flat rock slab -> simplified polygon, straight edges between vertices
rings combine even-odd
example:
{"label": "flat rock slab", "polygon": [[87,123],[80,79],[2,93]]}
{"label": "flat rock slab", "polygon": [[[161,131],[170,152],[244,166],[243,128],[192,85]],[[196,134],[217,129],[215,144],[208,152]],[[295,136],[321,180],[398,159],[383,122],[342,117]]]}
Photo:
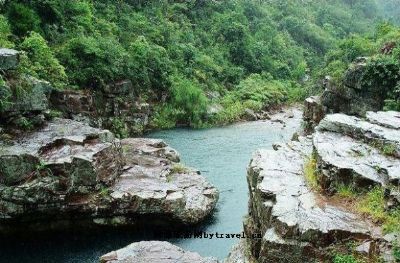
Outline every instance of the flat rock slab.
{"label": "flat rock slab", "polygon": [[8,226],[23,224],[28,227],[45,230],[53,224],[40,225],[40,221],[51,222],[65,221],[71,223],[83,221],[92,225],[128,225],[137,223],[141,219],[153,218],[178,225],[198,223],[212,213],[218,199],[218,190],[208,182],[196,170],[188,168],[179,163],[179,154],[162,140],[141,138],[118,140],[109,131],[93,128],[74,120],[56,119],[41,129],[15,141],[11,145],[3,144],[0,151],[0,232],[11,230]]}
{"label": "flat rock slab", "polygon": [[211,258],[203,258],[198,254],[193,252],[189,252],[167,242],[153,241],[144,241],[142,242],[134,243],[124,248],[109,253],[101,257],[100,260],[101,263],[218,263],[218,260]]}
{"label": "flat rock slab", "polygon": [[321,132],[317,131],[314,135],[313,139],[315,151],[317,157],[319,170],[321,173],[321,180],[324,189],[334,188],[340,184],[363,188],[367,188],[368,186],[379,185],[385,186],[398,184],[400,179],[400,159],[393,157],[386,156],[377,149],[367,144],[340,133],[328,132]]}
{"label": "flat rock slab", "polygon": [[[392,112],[385,113],[382,112],[378,113],[368,113],[373,122],[360,119],[360,118],[343,114],[335,114],[327,115],[320,123],[316,129],[322,132],[327,131],[334,132],[349,136],[358,140],[362,140],[367,143],[384,146],[387,145],[394,147],[394,151],[393,155],[400,158],[400,133],[397,128],[398,116]],[[393,124],[388,125],[389,121]],[[380,119],[378,122],[378,115]]]}
{"label": "flat rock slab", "polygon": [[377,124],[381,126],[393,129],[400,130],[400,112],[394,111],[389,111],[387,112],[367,112],[366,115],[367,120],[372,123]]}
{"label": "flat rock slab", "polygon": [[253,248],[260,247],[252,252],[260,262],[309,262],[313,259],[326,256],[330,246],[337,246],[350,240],[373,239],[376,229],[356,215],[330,204],[324,197],[310,190],[303,175],[305,161],[311,154],[312,148],[311,139],[300,138],[300,142],[292,142],[276,151],[270,150],[259,150],[253,157],[248,169],[248,179],[251,192],[250,215],[245,226],[245,231],[250,235],[255,232],[260,231],[264,236],[257,246],[257,241],[251,240]]}
{"label": "flat rock slab", "polygon": [[129,206],[133,199],[138,203],[142,204],[135,208],[137,213],[169,214],[179,221],[186,223],[197,223],[206,217],[214,208],[218,199],[218,190],[209,183],[196,171],[178,164],[179,156],[175,150],[169,147],[161,140],[137,138],[138,139],[126,139],[121,141],[126,166],[120,177],[111,189],[111,197],[117,200],[118,206],[122,209]]}
{"label": "flat rock slab", "polygon": [[113,181],[117,175],[119,158],[118,153],[113,145],[114,137],[112,133],[106,130],[97,129],[72,120],[62,119],[55,119],[40,130],[27,135],[9,145],[4,144],[0,145],[0,183],[10,186],[21,184],[28,179],[33,179],[34,174],[38,175],[38,170],[51,169],[54,176],[82,180],[81,182],[76,181],[71,183],[86,185],[85,184],[95,185],[98,181]]}

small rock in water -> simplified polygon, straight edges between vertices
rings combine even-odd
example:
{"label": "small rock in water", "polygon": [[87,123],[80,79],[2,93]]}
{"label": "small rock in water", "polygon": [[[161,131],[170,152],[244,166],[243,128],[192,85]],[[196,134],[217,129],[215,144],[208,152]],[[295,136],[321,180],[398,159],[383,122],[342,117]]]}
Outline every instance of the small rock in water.
{"label": "small rock in water", "polygon": [[100,262],[103,263],[219,263],[217,259],[208,257],[206,258],[202,257],[197,253],[186,251],[178,247],[167,242],[155,241],[143,241],[141,242],[133,243],[121,249],[109,253],[100,257]]}

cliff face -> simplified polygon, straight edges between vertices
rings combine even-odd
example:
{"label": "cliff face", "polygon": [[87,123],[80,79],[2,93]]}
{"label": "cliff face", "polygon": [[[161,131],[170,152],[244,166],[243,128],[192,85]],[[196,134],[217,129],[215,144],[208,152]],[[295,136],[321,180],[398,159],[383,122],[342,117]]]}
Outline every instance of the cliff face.
{"label": "cliff face", "polygon": [[[398,209],[397,192],[400,171],[399,148],[400,139],[399,124],[400,116],[398,112],[368,112],[366,120],[341,114],[328,115],[321,121],[314,134],[307,137],[299,137],[299,141],[292,141],[276,150],[261,150],[255,153],[248,169],[248,180],[250,192],[249,214],[244,224],[246,233],[250,236],[259,233],[263,235],[263,239],[248,239],[252,256],[259,262],[313,262],[317,260],[332,260],[333,255],[339,251],[372,260],[380,258],[387,262],[395,262],[390,251],[392,239],[384,235],[378,224],[355,209],[346,205],[348,200],[337,198],[336,194],[345,186],[359,193],[363,193],[382,188],[388,196],[384,200],[386,209]],[[306,113],[304,117],[319,116],[319,112]],[[348,245],[350,241],[354,246],[351,250]],[[391,152],[384,152],[389,147]]]}

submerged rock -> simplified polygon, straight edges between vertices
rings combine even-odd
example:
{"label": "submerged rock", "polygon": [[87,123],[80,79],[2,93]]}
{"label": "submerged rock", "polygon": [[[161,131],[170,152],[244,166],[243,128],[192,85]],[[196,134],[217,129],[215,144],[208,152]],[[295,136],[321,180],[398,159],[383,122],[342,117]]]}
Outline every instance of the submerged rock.
{"label": "submerged rock", "polygon": [[299,137],[299,142],[292,142],[276,151],[272,150],[259,150],[253,157],[248,169],[248,180],[250,191],[249,216],[245,222],[245,231],[248,237],[258,233],[262,233],[263,239],[247,239],[250,245],[251,252],[258,262],[313,262],[316,258],[328,260],[333,250],[345,247],[347,242],[354,241],[370,240],[375,242],[379,236],[379,230],[358,216],[329,202],[325,197],[312,191],[308,185],[303,173],[305,163],[312,151],[312,142],[309,138]]}
{"label": "submerged rock", "polygon": [[51,222],[66,221],[70,223],[85,221],[103,225],[134,224],[138,218],[153,217],[182,224],[193,224],[202,220],[212,212],[218,199],[218,191],[195,171],[179,164],[179,155],[161,140],[137,138],[118,141],[110,131],[93,128],[73,120],[55,119],[40,130],[27,135],[10,145],[2,143],[0,152],[0,231],[16,230],[15,225],[24,225],[27,230],[30,226],[34,229],[51,228],[53,224],[40,225],[41,221]]}
{"label": "submerged rock", "polygon": [[218,260],[211,258],[203,258],[198,254],[193,252],[189,252],[167,242],[153,241],[144,241],[142,242],[134,243],[124,248],[114,251],[102,256],[99,261],[102,263],[163,263],[218,263]]}

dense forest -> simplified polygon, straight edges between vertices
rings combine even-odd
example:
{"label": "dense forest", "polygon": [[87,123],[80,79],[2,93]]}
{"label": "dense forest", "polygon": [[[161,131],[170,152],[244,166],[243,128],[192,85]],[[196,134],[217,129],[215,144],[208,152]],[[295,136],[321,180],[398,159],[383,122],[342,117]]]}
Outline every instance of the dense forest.
{"label": "dense forest", "polygon": [[[206,125],[227,123],[240,119],[246,109],[257,110],[303,99],[315,86],[316,80],[325,74],[339,77],[356,57],[377,54],[384,43],[400,40],[400,30],[388,23],[377,25],[385,16],[393,23],[398,22],[396,1],[382,1],[378,3],[372,0],[326,0],[320,1],[302,0],[274,1],[216,0],[156,1],[134,0],[78,0],[72,1],[54,0],[5,1],[1,4],[0,27],[0,46],[24,51],[16,75],[29,75],[49,81],[56,89],[97,89],[114,81],[130,79],[138,96],[155,106],[151,124],[160,128],[174,127],[176,123],[184,123],[197,127]],[[393,73],[398,69],[399,50],[386,57],[379,56],[370,62],[394,65]],[[210,105],[219,105],[223,109],[211,117],[207,117],[207,110]],[[8,99],[3,96],[1,106]]]}

